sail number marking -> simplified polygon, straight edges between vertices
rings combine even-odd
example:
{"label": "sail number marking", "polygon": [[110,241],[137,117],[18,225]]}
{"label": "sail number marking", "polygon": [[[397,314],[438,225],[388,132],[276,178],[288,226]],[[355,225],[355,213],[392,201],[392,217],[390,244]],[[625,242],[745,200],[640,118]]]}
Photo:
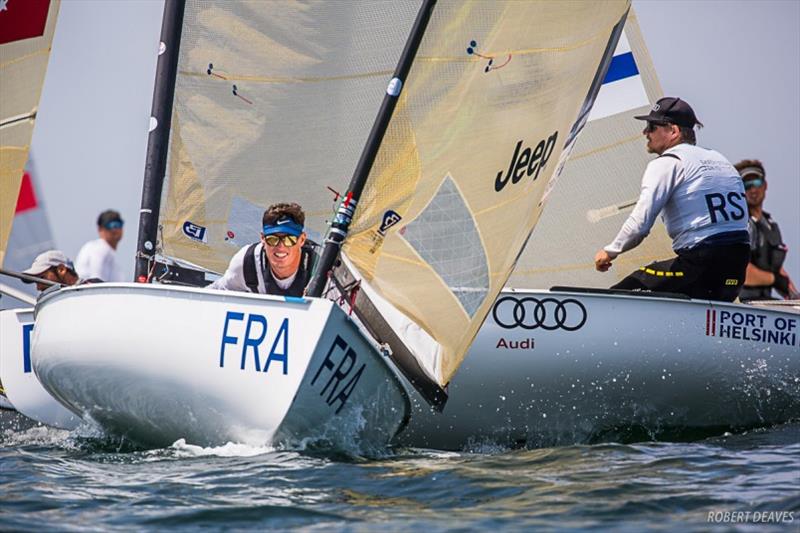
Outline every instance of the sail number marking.
{"label": "sail number marking", "polygon": [[709,214],[712,223],[717,223],[720,218],[727,222],[731,220],[742,220],[747,212],[746,203],[746,198],[743,194],[732,191],[727,194],[727,203],[726,196],[720,193],[712,193],[704,195]]}
{"label": "sail number marking", "polygon": [[24,324],[22,327],[23,353],[23,373],[29,373],[32,371],[31,358],[31,337],[34,325],[35,324]]}
{"label": "sail number marking", "polygon": [[[248,365],[249,357],[251,354],[255,371],[267,373],[272,363],[282,363],[282,372],[285,376],[288,372],[288,353],[289,321],[287,317],[282,319],[272,335],[268,335],[269,331],[267,317],[257,314],[247,314],[239,312],[228,311],[225,318],[221,340],[219,366],[225,368],[226,358],[226,346],[239,344],[240,336],[230,333],[230,325],[235,322],[246,322],[244,334],[241,345],[240,370],[245,370]],[[263,343],[265,348],[269,345],[269,352],[264,362],[262,370],[260,349]]]}
{"label": "sail number marking", "polygon": [[358,356],[355,350],[348,345],[346,341],[337,335],[311,381],[312,388],[317,382],[319,378],[319,384],[325,383],[318,396],[328,395],[324,400],[330,407],[338,403],[338,407],[334,413],[338,414],[342,410],[357,384],[366,367],[363,363],[354,371],[358,362]]}

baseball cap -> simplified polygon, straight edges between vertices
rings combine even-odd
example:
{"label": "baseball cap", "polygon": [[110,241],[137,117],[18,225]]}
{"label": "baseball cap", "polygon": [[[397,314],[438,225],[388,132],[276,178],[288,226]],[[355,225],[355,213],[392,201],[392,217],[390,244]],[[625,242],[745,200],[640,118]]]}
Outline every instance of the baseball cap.
{"label": "baseball cap", "polygon": [[670,123],[684,127],[693,127],[696,125],[702,125],[689,104],[677,97],[665,97],[658,100],[652,107],[648,115],[634,116],[635,119],[659,123]]}
{"label": "baseball cap", "polygon": [[[37,276],[43,273],[52,267],[56,267],[62,264],[75,273],[75,269],[73,263],[64,253],[58,250],[49,250],[38,255],[34,260],[31,266],[21,273]],[[22,280],[27,283],[32,283],[32,281]]]}
{"label": "baseball cap", "polygon": [[304,226],[295,221],[294,219],[288,216],[283,216],[272,224],[265,224],[263,227],[263,234],[266,236],[274,234],[283,234],[299,236],[303,233]]}

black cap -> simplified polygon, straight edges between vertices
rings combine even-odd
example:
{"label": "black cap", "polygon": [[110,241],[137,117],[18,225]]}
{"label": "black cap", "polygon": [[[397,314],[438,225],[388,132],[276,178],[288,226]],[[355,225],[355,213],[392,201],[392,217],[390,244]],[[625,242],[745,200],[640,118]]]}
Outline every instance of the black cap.
{"label": "black cap", "polygon": [[660,99],[653,106],[648,115],[636,116],[634,118],[640,120],[645,120],[649,122],[664,123],[670,123],[678,126],[691,128],[698,124],[702,126],[690,105],[679,98],[673,97],[665,97]]}

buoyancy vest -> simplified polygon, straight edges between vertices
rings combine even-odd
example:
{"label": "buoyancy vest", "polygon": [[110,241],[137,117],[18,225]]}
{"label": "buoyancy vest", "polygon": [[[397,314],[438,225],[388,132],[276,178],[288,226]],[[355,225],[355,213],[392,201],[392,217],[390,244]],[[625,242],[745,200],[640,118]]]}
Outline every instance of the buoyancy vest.
{"label": "buoyancy vest", "polygon": [[777,224],[767,212],[762,212],[762,217],[757,221],[750,218],[749,223],[751,239],[751,262],[760,269],[775,273],[780,271],[783,265],[788,249],[783,241],[781,233]]}
{"label": "buoyancy vest", "polygon": [[[299,267],[294,280],[288,288],[284,289],[277,284],[268,265],[264,248],[257,242],[252,244],[246,251],[243,262],[243,272],[245,283],[252,293],[259,293],[259,274],[266,288],[266,294],[288,296],[301,297],[308,283],[315,264],[317,255],[315,250],[317,245],[308,239],[302,249],[302,253]],[[257,249],[261,251],[261,262],[256,259]],[[257,263],[263,265],[261,269],[257,268]]]}
{"label": "buoyancy vest", "polygon": [[[749,224],[751,241],[750,248],[750,262],[760,269],[777,274],[782,268],[788,249],[783,240],[778,226],[769,213],[762,211],[762,217],[757,221],[750,217]],[[744,286],[740,298],[744,300],[761,299],[769,299],[772,295],[772,286]]]}

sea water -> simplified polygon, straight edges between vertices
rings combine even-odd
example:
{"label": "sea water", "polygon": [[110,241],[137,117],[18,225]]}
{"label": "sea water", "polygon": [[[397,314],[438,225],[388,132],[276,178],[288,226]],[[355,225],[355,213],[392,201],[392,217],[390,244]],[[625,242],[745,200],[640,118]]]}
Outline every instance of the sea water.
{"label": "sea water", "polygon": [[693,442],[609,443],[515,450],[485,444],[456,453],[421,449],[391,449],[376,457],[366,458],[351,454],[230,444],[206,449],[179,441],[164,449],[139,449],[126,442],[81,429],[71,432],[39,427],[4,429],[0,435],[0,531],[47,531],[216,530],[222,531],[291,529],[372,531],[503,530],[548,529],[638,531],[645,529],[693,531],[718,530],[800,530],[800,422],[736,434],[725,434]]}

